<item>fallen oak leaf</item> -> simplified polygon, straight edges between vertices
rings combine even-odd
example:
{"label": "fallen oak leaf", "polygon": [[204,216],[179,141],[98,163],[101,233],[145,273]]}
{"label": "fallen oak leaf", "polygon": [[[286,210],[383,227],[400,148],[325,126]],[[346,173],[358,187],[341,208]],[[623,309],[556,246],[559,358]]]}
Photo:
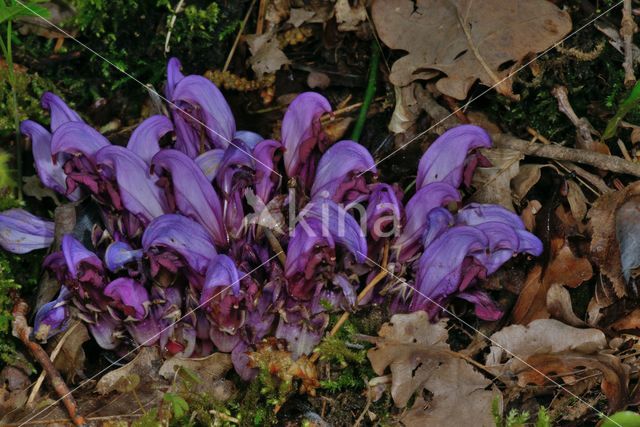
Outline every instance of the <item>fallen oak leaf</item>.
{"label": "fallen oak leaf", "polygon": [[536,354],[547,353],[558,353],[568,351],[578,351],[584,354],[594,353],[605,348],[607,344],[606,337],[602,331],[595,329],[581,329],[567,325],[555,319],[539,319],[531,322],[528,326],[516,325],[508,326],[493,334],[490,339],[493,344],[490,348],[490,352],[487,356],[486,364],[491,367],[501,365],[503,357],[517,355],[520,360]]}
{"label": "fallen oak leaf", "polygon": [[557,284],[552,284],[547,293],[546,300],[547,309],[551,316],[568,324],[577,327],[586,326],[585,322],[577,317],[573,310],[570,294],[564,286]]}
{"label": "fallen oak leaf", "polygon": [[454,2],[447,0],[375,0],[372,5],[372,19],[382,41],[391,48],[410,52],[393,64],[390,79],[395,86],[405,86],[417,79],[431,79],[441,72],[447,75],[437,81],[436,86],[439,91],[456,99],[464,99],[472,85],[478,80],[488,86],[495,86],[501,94],[515,98],[508,77],[510,64],[519,64],[532,53],[543,51],[558,41],[571,30],[571,21],[567,12],[544,0],[532,0],[525,2],[506,2],[502,0],[486,0],[482,1],[460,0]]}
{"label": "fallen oak leaf", "polygon": [[395,315],[381,327],[378,337],[360,337],[377,345],[368,352],[368,357],[375,372],[382,376],[388,368],[391,372],[391,394],[397,407],[404,407],[415,393],[425,388],[434,395],[427,405],[419,392],[414,404],[401,419],[401,423],[408,426],[429,425],[462,425],[472,417],[475,421],[475,425],[489,426],[493,424],[489,411],[482,409],[488,407],[495,396],[501,396],[498,390],[486,390],[492,382],[473,369],[471,365],[454,353],[446,342],[448,335],[444,319],[434,324],[430,323],[427,314],[421,310],[413,313]]}
{"label": "fallen oak leaf", "polygon": [[520,366],[514,366],[514,371],[518,376],[518,384],[523,387],[529,384],[544,385],[549,383],[549,377],[556,374],[560,379],[565,376],[576,377],[575,381],[579,381],[578,373],[586,368],[600,371],[603,377],[601,384],[601,389],[607,398],[609,405],[609,411],[613,412],[624,407],[628,393],[628,373],[627,369],[616,356],[605,354],[586,355],[568,353],[570,354],[537,354],[526,359],[526,365],[520,362]]}

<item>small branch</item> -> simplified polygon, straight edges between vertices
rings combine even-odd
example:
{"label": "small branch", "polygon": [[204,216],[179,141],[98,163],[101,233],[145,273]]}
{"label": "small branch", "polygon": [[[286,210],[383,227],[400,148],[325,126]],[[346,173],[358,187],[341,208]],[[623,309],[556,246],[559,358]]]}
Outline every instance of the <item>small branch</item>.
{"label": "small branch", "polygon": [[256,35],[260,35],[263,33],[264,27],[264,21],[266,10],[267,0],[260,0],[260,4],[259,5],[257,22],[256,27]]}
{"label": "small branch", "polygon": [[359,113],[358,117],[351,136],[352,141],[359,141],[369,109],[376,92],[377,86],[377,79],[380,56],[380,51],[374,40],[371,45],[371,57],[368,76],[368,80],[362,106]]}
{"label": "small branch", "polygon": [[164,50],[165,54],[169,53],[170,48],[169,44],[172,33],[178,14],[182,11],[184,0],[180,0],[177,5],[172,16],[169,24],[167,33],[165,41]]}
{"label": "small branch", "polygon": [[272,231],[265,227],[263,230],[268,241],[273,250],[277,253],[278,259],[284,268],[286,264],[286,254],[284,250],[275,236]]}
{"label": "small branch", "polygon": [[532,156],[552,159],[562,161],[568,161],[593,166],[599,169],[616,173],[622,173],[640,177],[640,164],[634,163],[615,156],[584,150],[576,149],[553,145],[545,145],[522,140],[505,134],[493,135],[495,147],[506,148],[517,150],[528,156]]}
{"label": "small branch", "polygon": [[634,74],[633,67],[634,58],[633,57],[633,35],[638,29],[633,17],[632,4],[632,0],[624,0],[623,9],[623,15],[621,25],[620,34],[623,40],[624,54],[624,58],[623,67],[625,74],[624,82],[625,86],[630,87],[636,83],[636,78]]}
{"label": "small branch", "polygon": [[30,340],[31,329],[28,325],[26,317],[29,310],[28,306],[24,301],[18,300],[14,306],[13,311],[13,335],[22,341],[42,367],[47,374],[54,389],[62,401],[72,422],[77,426],[85,425],[85,419],[78,412],[76,403],[68,387],[55,367],[45,350],[37,343]]}
{"label": "small branch", "polygon": [[253,0],[242,22],[235,40],[229,53],[222,70],[223,72],[227,71],[233,56],[241,38],[245,28],[254,6],[256,0]]}

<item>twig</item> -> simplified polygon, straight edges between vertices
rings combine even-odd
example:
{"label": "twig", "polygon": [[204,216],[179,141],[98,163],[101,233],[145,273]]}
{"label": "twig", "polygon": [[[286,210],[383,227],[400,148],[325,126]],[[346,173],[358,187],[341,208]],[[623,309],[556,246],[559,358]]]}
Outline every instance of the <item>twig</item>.
{"label": "twig", "polygon": [[230,422],[236,424],[240,424],[240,420],[239,419],[215,410],[210,410],[209,413],[225,421]]}
{"label": "twig", "polygon": [[368,381],[365,381],[365,385],[367,386],[367,400],[364,408],[357,419],[356,420],[354,424],[355,427],[359,427],[365,416],[369,410],[370,406],[372,402],[372,392],[371,388],[368,383]]}
{"label": "twig", "polygon": [[[61,350],[63,345],[72,332],[80,323],[76,322],[73,326],[68,329],[61,338],[52,352],[50,358],[53,363]],[[37,394],[46,376],[46,372],[44,369],[40,374],[34,385],[27,401],[27,405],[30,405],[34,401]]]}
{"label": "twig", "polygon": [[272,248],[277,254],[279,260],[283,267],[286,265],[286,255],[284,250],[275,236],[272,231],[267,228],[263,228],[266,237],[269,243]]}
{"label": "twig", "polygon": [[552,159],[562,161],[568,161],[581,164],[585,164],[610,172],[627,174],[640,177],[640,165],[618,157],[585,150],[575,149],[554,145],[546,145],[533,143],[504,134],[494,135],[494,143],[495,147],[515,149],[526,155]]}
{"label": "twig", "polygon": [[558,85],[553,88],[551,92],[558,102],[558,107],[561,112],[565,114],[576,128],[577,132],[577,142],[576,146],[579,148],[594,151],[594,142],[592,136],[593,128],[586,118],[582,117],[578,117],[570,103],[568,97],[568,89],[564,86]]}
{"label": "twig", "polygon": [[249,7],[249,8],[242,22],[237,35],[223,67],[222,72],[227,71],[233,56],[241,38],[245,28],[254,6],[256,0],[253,0]]}
{"label": "twig", "polygon": [[260,36],[263,32],[264,26],[264,19],[266,11],[267,1],[268,0],[260,0],[260,4],[259,5],[257,22],[256,27],[256,34]]}
{"label": "twig", "polygon": [[637,30],[637,26],[633,18],[632,7],[632,0],[624,0],[623,7],[623,15],[621,25],[620,34],[623,40],[624,54],[624,58],[623,67],[625,74],[624,82],[625,86],[630,87],[636,83],[636,78],[633,69],[633,35]]}
{"label": "twig", "polygon": [[62,401],[72,422],[77,426],[85,425],[85,419],[78,413],[77,404],[70,391],[60,374],[54,366],[48,355],[39,344],[30,340],[31,329],[28,325],[26,317],[29,310],[28,306],[24,301],[18,300],[15,304],[13,310],[13,335],[22,341],[42,367],[46,372],[54,389]]}
{"label": "twig", "polygon": [[172,32],[178,15],[182,10],[183,5],[185,0],[179,0],[178,4],[177,4],[170,21],[165,41],[164,50],[165,54],[169,53],[170,49],[169,44]]}
{"label": "twig", "polygon": [[366,90],[362,105],[350,139],[357,142],[360,138],[367,116],[371,103],[375,95],[377,87],[377,80],[378,68],[380,57],[380,51],[375,41],[371,42],[371,50],[372,54],[371,57]]}

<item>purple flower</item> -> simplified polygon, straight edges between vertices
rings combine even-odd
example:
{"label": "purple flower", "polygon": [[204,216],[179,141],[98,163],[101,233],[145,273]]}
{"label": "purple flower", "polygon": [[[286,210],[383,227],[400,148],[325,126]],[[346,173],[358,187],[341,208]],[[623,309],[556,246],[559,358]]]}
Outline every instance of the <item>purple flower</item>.
{"label": "purple flower", "polygon": [[111,145],[109,141],[95,129],[88,125],[82,122],[65,122],[52,134],[51,147],[52,156],[56,156],[59,153],[65,153],[71,155],[82,155],[92,161],[94,160],[94,156],[97,151],[102,148]]}
{"label": "purple flower", "polygon": [[115,272],[123,268],[128,264],[132,262],[141,260],[144,252],[140,249],[134,250],[127,242],[117,241],[109,245],[105,251],[104,260],[105,264],[110,271]]}
{"label": "purple flower", "polygon": [[327,197],[338,203],[343,202],[350,202],[360,200],[361,196],[368,193],[365,177],[361,174],[367,171],[377,173],[374,160],[366,148],[356,142],[345,140],[337,143],[332,146],[323,154],[318,163],[316,175],[311,191],[311,197]]}
{"label": "purple flower", "polygon": [[427,216],[426,228],[422,236],[422,246],[426,248],[436,239],[449,228],[455,224],[453,215],[445,208],[439,207],[430,211]]}
{"label": "purple flower", "polygon": [[[201,225],[190,219],[181,215],[173,214],[165,214],[152,221],[146,229],[142,237],[142,247],[147,254],[154,248],[156,253],[165,250],[169,250],[181,256],[191,268],[200,274],[204,274],[211,261],[216,256],[216,251],[210,236]],[[156,275],[159,265],[154,267],[152,258],[152,273]]]}
{"label": "purple flower", "polygon": [[11,209],[0,213],[0,246],[7,251],[18,254],[23,254],[35,250],[49,247],[52,243],[54,238],[54,223],[37,217],[21,209]]}
{"label": "purple flower", "polygon": [[170,174],[171,193],[178,209],[182,214],[192,218],[202,225],[211,235],[216,245],[225,248],[228,244],[228,238],[223,221],[222,208],[218,195],[196,163],[186,155],[176,150],[166,149],[157,153],[152,160],[153,173],[159,176],[165,172]]}
{"label": "purple flower", "polygon": [[34,328],[33,333],[35,338],[40,341],[45,342],[50,338],[65,330],[68,326],[70,315],[68,304],[71,294],[63,284],[60,290],[58,297],[54,300],[45,304],[37,311],[34,322]]}
{"label": "purple flower", "polygon": [[280,142],[273,140],[263,140],[254,147],[252,154],[257,160],[255,164],[255,182],[256,194],[265,204],[269,201],[275,188],[279,185],[280,177],[274,171],[282,154],[283,147]]}
{"label": "purple flower", "polygon": [[478,289],[474,289],[466,292],[458,293],[456,297],[463,299],[475,305],[475,313],[477,317],[484,320],[493,321],[500,319],[503,313],[501,309],[496,304],[487,293]]}
{"label": "purple flower", "polygon": [[447,230],[429,246],[425,250],[419,261],[416,283],[418,291],[414,293],[410,307],[411,311],[423,309],[431,313],[440,309],[434,304],[441,304],[449,296],[455,293],[460,288],[464,288],[479,275],[483,275],[482,267],[477,263],[473,263],[473,256],[484,252],[489,246],[489,240],[483,232],[474,227],[468,226],[457,226]]}
{"label": "purple flower", "polygon": [[144,120],[133,132],[127,144],[127,149],[135,153],[148,164],[156,153],[160,150],[159,142],[162,137],[173,130],[173,124],[170,119],[162,115],[154,115]]}
{"label": "purple flower", "polygon": [[422,235],[426,229],[428,221],[428,214],[433,209],[447,205],[448,203],[460,201],[460,195],[457,189],[445,182],[434,182],[423,187],[410,199],[405,208],[407,214],[406,223],[400,235],[394,243],[394,247],[398,252],[398,261],[403,262],[409,259],[419,251],[420,247],[420,240]]}
{"label": "purple flower", "polygon": [[319,94],[311,92],[305,92],[296,97],[289,106],[283,119],[281,132],[284,149],[284,161],[286,173],[290,177],[300,177],[301,181],[306,188],[310,187],[313,182],[317,160],[321,152],[325,150],[328,145],[328,141],[320,122],[320,117],[325,113],[331,112],[331,106],[327,99]]}
{"label": "purple flower", "polygon": [[85,282],[101,288],[103,284],[104,267],[102,262],[96,254],[87,249],[77,240],[72,235],[68,234],[63,236],[61,247],[67,269],[70,275],[72,280],[77,280],[81,282]]}
{"label": "purple flower", "polygon": [[[176,129],[176,148],[194,159],[198,154],[212,148],[226,148],[234,137],[235,131],[235,120],[228,104],[219,89],[210,81],[202,76],[192,75],[185,77],[179,72],[179,62],[173,60],[168,67],[168,78],[167,93],[172,104],[172,114]],[[203,132],[206,137],[203,144],[200,136]]]}
{"label": "purple flower", "polygon": [[401,190],[395,186],[382,183],[377,183],[370,186],[370,193],[366,212],[367,222],[367,228],[371,236],[374,240],[378,240],[383,237],[388,237],[399,228],[404,215],[404,208],[401,202]]}
{"label": "purple flower", "polygon": [[463,181],[468,186],[476,166],[479,162],[488,166],[487,161],[475,151],[479,148],[488,148],[492,145],[488,133],[480,127],[472,125],[461,125],[447,131],[434,141],[425,153],[419,163],[416,181],[416,189],[420,189],[430,183],[441,182],[447,183],[456,188],[460,186]]}
{"label": "purple flower", "polygon": [[244,194],[246,189],[251,187],[254,183],[254,159],[248,154],[249,148],[241,141],[238,146],[231,146],[226,149],[220,164],[218,173],[216,179],[219,187],[222,191],[224,199],[224,207],[223,209],[226,228],[230,235],[234,238],[240,237],[244,223]]}
{"label": "purple flower", "polygon": [[54,132],[63,124],[69,122],[84,122],[80,117],[77,112],[68,107],[66,103],[58,96],[50,92],[45,92],[41,98],[41,106],[50,112],[51,118],[51,123],[50,127],[52,132]]}
{"label": "purple flower", "polygon": [[125,318],[129,318],[135,320],[142,320],[148,315],[151,302],[147,290],[139,283],[129,278],[118,278],[109,283],[104,289],[104,294],[113,299],[114,303],[113,307],[122,313]]}

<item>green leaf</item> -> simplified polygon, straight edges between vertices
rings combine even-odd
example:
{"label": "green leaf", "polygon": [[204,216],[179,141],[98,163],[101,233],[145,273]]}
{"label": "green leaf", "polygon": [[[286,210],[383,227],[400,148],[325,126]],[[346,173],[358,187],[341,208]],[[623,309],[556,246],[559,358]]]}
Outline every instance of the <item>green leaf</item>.
{"label": "green leaf", "polygon": [[619,124],[624,118],[640,101],[640,81],[635,84],[635,85],[628,97],[622,102],[614,116],[610,119],[602,136],[603,141],[608,139],[614,136],[619,125]]}
{"label": "green leaf", "polygon": [[632,411],[621,411],[614,414],[609,417],[602,423],[601,427],[640,427],[640,414]]}
{"label": "green leaf", "polygon": [[41,17],[48,18],[50,14],[49,10],[45,8],[34,3],[29,3],[24,6],[20,5],[6,6],[0,6],[0,23],[10,20],[14,20],[21,17]]}
{"label": "green leaf", "polygon": [[165,402],[171,405],[171,411],[175,418],[181,418],[188,412],[189,406],[187,402],[181,397],[175,394],[171,393],[166,393],[163,398]]}

